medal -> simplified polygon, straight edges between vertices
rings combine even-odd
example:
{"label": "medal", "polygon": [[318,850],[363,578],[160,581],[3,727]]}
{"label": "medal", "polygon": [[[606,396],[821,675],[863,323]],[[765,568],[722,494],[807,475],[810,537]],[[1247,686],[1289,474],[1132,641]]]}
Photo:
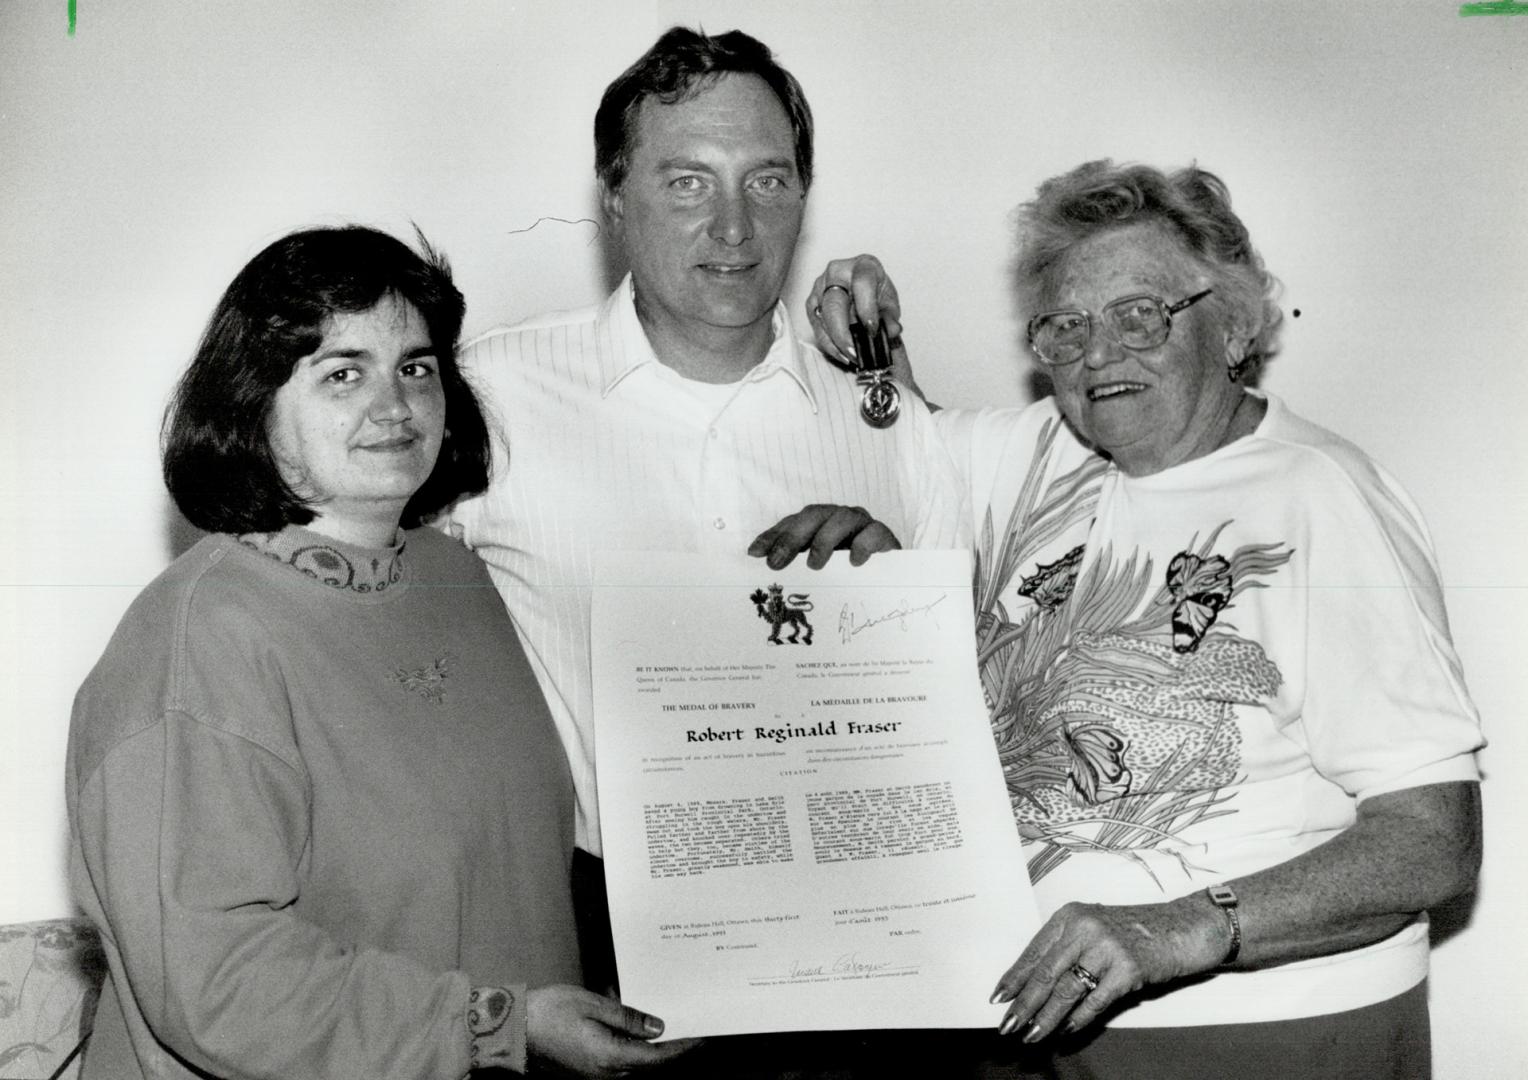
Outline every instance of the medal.
{"label": "medal", "polygon": [[900,390],[885,371],[862,372],[857,378],[857,384],[863,388],[859,410],[866,423],[876,428],[886,428],[897,420],[900,409]]}
{"label": "medal", "polygon": [[850,321],[850,330],[855,344],[858,366],[857,385],[861,387],[860,415],[867,424],[878,429],[888,427],[896,421],[900,411],[900,390],[890,376],[892,362],[890,346],[884,322],[879,325],[874,339],[858,319]]}

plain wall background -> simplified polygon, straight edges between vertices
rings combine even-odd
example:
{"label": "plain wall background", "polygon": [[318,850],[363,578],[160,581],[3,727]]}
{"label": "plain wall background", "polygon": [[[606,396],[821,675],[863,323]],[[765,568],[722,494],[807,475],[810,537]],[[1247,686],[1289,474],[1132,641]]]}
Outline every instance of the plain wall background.
{"label": "plain wall background", "polygon": [[96,3],[80,0],[76,36],[67,35],[67,4],[0,1],[0,654],[0,923],[67,914],[62,768],[70,699],[128,603],[186,541],[158,478],[157,431],[164,402],[222,288],[259,247],[298,225],[361,220],[407,234],[412,221],[451,256],[469,303],[468,330],[598,299],[608,283],[596,218],[590,124],[602,88],[671,23],[742,28],[765,40],[804,84],[817,116],[819,169],[789,302],[796,307],[827,257],[877,251],[898,280],[920,380],[935,401],[1006,404],[1028,400],[1027,368],[1006,291],[1010,210],[1044,178],[1100,155],[1172,166],[1194,160],[1224,177],[1269,266],[1285,283],[1285,348],[1262,382],[1303,414],[1351,438],[1398,474],[1434,529],[1457,645],[1487,729],[1487,858],[1477,902],[1441,914],[1432,985],[1439,1080],[1528,1075],[1524,858],[1520,856],[1528,741],[1524,731],[1528,403],[1528,18],[1462,18],[1456,3],[1023,3],[994,0],[579,3]]}

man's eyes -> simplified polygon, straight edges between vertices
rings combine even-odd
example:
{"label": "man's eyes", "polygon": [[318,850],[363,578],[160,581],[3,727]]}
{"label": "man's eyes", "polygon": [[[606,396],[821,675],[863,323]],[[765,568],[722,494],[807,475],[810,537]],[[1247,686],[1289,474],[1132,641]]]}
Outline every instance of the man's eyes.
{"label": "man's eyes", "polygon": [[[772,195],[786,192],[791,189],[791,183],[788,177],[778,174],[768,174],[750,178],[747,183],[750,189],[759,193]],[[702,176],[690,174],[675,177],[667,183],[671,190],[687,194],[700,193],[709,187],[708,181]]]}

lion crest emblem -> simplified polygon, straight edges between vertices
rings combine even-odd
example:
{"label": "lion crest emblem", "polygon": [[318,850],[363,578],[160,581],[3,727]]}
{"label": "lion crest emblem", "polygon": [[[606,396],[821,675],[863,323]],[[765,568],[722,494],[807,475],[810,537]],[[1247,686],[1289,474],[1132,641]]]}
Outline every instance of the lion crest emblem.
{"label": "lion crest emblem", "polygon": [[[770,624],[771,628],[768,641],[773,644],[812,644],[813,628],[806,614],[814,608],[806,593],[783,594],[783,587],[778,584],[771,584],[765,589],[756,589],[750,596],[750,600],[755,604],[758,616]],[[781,628],[790,625],[790,636],[783,641],[780,636]]]}

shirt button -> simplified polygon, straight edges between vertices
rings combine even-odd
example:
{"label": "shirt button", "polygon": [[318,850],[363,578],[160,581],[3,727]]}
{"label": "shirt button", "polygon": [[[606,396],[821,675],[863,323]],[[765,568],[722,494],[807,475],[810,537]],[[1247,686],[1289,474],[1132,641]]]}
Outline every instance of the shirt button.
{"label": "shirt button", "polygon": [[717,439],[719,436],[719,431],[714,427],[708,428],[708,437],[713,440]]}
{"label": "shirt button", "polygon": [[725,519],[721,517],[714,518],[713,525],[716,530],[722,530],[726,528],[726,524]]}

